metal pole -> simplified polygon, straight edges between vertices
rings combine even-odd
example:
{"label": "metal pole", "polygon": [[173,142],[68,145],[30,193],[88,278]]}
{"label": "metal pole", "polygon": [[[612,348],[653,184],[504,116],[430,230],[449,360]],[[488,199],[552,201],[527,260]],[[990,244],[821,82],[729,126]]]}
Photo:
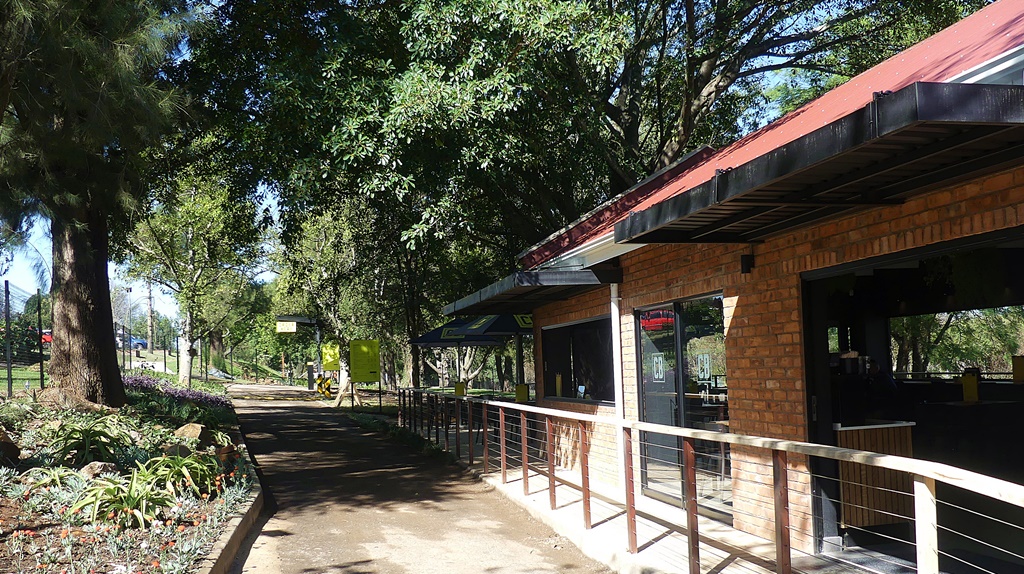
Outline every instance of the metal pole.
{"label": "metal pole", "polygon": [[915,520],[917,571],[921,574],[935,574],[939,572],[938,528],[937,524],[937,503],[934,479],[914,474],[913,479],[915,514]]}
{"label": "metal pole", "polygon": [[580,439],[580,452],[582,499],[583,507],[584,524],[585,528],[589,530],[592,526],[591,507],[591,495],[589,481],[589,452],[590,448],[588,431],[585,422],[579,421]]}
{"label": "metal pole", "polygon": [[549,501],[551,510],[556,510],[556,489],[554,451],[554,426],[550,416],[545,415],[545,426],[547,442],[546,454],[547,458],[549,497]]}
{"label": "metal pole", "polygon": [[447,397],[442,397],[442,415],[444,418],[444,447],[446,451],[450,451],[449,444],[449,430],[450,418],[449,401]]}
{"label": "metal pole", "polygon": [[505,409],[503,406],[499,406],[499,438],[500,460],[500,465],[502,480],[502,484],[507,483],[507,466],[506,443],[506,420]]}
{"label": "metal pole", "polygon": [[528,479],[528,473],[529,469],[528,460],[528,425],[527,416],[525,411],[520,411],[520,423],[521,427],[520,432],[522,462],[523,480],[523,494],[529,496]]}
{"label": "metal pole", "polygon": [[693,438],[685,437],[683,441],[684,457],[684,494],[686,502],[688,551],[689,569],[690,574],[700,574],[698,515],[696,492],[696,469],[695,442]]}
{"label": "metal pole", "polygon": [[4,280],[5,302],[4,312],[5,318],[5,340],[8,390],[7,397],[12,399],[13,393],[12,354],[11,347],[10,301],[10,293],[9,280]]}
{"label": "metal pole", "polygon": [[517,384],[521,385],[525,384],[524,352],[523,347],[523,336],[517,333],[516,338],[517,368]]}
{"label": "metal pole", "polygon": [[792,573],[791,554],[790,523],[787,452],[773,449],[773,470],[776,549],[776,570],[778,574],[788,574]]}
{"label": "metal pole", "polygon": [[[454,400],[455,410],[455,443],[456,457],[457,459],[461,458],[461,409],[460,400],[457,396]],[[472,442],[470,440],[470,447],[472,446]]]}
{"label": "metal pole", "polygon": [[121,340],[122,360],[121,367],[124,371],[125,361],[125,342],[126,344],[125,337],[125,327],[122,323],[121,330]]}
{"label": "metal pole", "polygon": [[627,535],[628,551],[632,554],[636,554],[638,549],[637,544],[636,514],[632,457],[632,441],[631,434],[632,428],[623,426],[622,430],[623,438],[623,457],[626,462],[625,471],[625,485]]}
{"label": "metal pole", "polygon": [[466,398],[468,437],[468,457],[470,468],[473,464],[474,454],[473,427],[473,414],[472,416],[473,404]]}
{"label": "metal pole", "polygon": [[488,419],[487,404],[482,404],[481,422],[482,426],[481,430],[482,434],[483,466],[483,472],[486,474],[489,470],[489,455],[488,451],[489,447],[488,442]]}
{"label": "metal pole", "polygon": [[[42,302],[41,290],[37,288],[37,324],[39,340],[39,380],[40,390],[44,389],[44,368],[43,335],[41,314]],[[51,336],[51,346],[52,344],[52,334]]]}

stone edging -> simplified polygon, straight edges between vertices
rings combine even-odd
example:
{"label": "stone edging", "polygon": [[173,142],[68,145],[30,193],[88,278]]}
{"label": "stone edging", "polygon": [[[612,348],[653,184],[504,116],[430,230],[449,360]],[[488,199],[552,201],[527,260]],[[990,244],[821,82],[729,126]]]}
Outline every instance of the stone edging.
{"label": "stone edging", "polygon": [[257,482],[255,486],[256,494],[246,512],[241,515],[233,517],[227,524],[227,529],[214,544],[207,556],[199,562],[198,574],[226,574],[231,567],[243,542],[248,536],[263,509],[264,499],[262,489]]}
{"label": "stone edging", "polygon": [[[231,568],[241,546],[251,532],[264,508],[265,499],[262,486],[254,457],[246,445],[245,451],[253,468],[255,480],[253,486],[254,495],[250,499],[249,507],[240,515],[232,517],[227,523],[226,529],[216,541],[206,556],[199,561],[198,574],[227,574]],[[239,442],[244,446],[244,436],[238,431]]]}

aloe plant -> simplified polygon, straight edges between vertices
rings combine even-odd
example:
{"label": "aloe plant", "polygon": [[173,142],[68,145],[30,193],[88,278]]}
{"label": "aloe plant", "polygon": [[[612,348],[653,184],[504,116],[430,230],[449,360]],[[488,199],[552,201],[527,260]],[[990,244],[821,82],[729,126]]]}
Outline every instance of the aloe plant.
{"label": "aloe plant", "polygon": [[193,491],[196,495],[200,495],[204,492],[210,493],[219,467],[217,460],[209,456],[193,455],[188,457],[168,456],[156,457],[143,464],[139,465],[140,471],[164,486],[170,493],[181,494],[187,489]]}
{"label": "aloe plant", "polygon": [[84,492],[82,496],[71,508],[72,512],[90,508],[90,521],[94,522],[101,519],[121,525],[144,527],[151,524],[168,508],[175,504],[175,495],[162,486],[157,478],[148,473],[134,470],[130,477],[104,475],[96,478]]}
{"label": "aloe plant", "polygon": [[56,451],[58,460],[68,460],[72,466],[82,466],[94,461],[115,462],[119,450],[132,442],[131,438],[119,425],[115,414],[78,423],[65,423],[59,428],[52,445]]}

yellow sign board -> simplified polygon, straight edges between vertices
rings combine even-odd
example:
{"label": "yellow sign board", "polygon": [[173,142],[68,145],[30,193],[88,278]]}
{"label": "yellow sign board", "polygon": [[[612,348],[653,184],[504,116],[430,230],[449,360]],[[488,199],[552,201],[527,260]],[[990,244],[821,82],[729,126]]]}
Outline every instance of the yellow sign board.
{"label": "yellow sign board", "polygon": [[276,324],[276,333],[297,333],[297,322],[291,321],[278,321]]}
{"label": "yellow sign board", "polygon": [[350,381],[355,382],[380,382],[380,363],[379,340],[351,340],[350,345]]}
{"label": "yellow sign board", "polygon": [[341,369],[340,362],[340,345],[336,342],[329,342],[322,344],[321,351],[323,362],[323,371],[338,371]]}

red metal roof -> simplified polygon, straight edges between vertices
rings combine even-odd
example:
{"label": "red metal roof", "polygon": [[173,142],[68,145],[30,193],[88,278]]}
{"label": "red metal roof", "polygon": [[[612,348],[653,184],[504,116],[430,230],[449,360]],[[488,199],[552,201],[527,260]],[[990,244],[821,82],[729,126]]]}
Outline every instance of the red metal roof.
{"label": "red metal roof", "polygon": [[805,135],[867,105],[875,92],[900,89],[918,81],[943,82],[1024,44],[1024,0],[999,0],[974,14],[866,71],[815,100],[757,131],[720,150],[704,161],[657,188],[641,187],[637,193],[627,193],[622,198],[526,253],[520,261],[526,269],[533,268],[575,247],[613,232],[615,224],[633,211],[641,211],[669,198],[680,194],[712,178],[717,170],[735,167]]}

